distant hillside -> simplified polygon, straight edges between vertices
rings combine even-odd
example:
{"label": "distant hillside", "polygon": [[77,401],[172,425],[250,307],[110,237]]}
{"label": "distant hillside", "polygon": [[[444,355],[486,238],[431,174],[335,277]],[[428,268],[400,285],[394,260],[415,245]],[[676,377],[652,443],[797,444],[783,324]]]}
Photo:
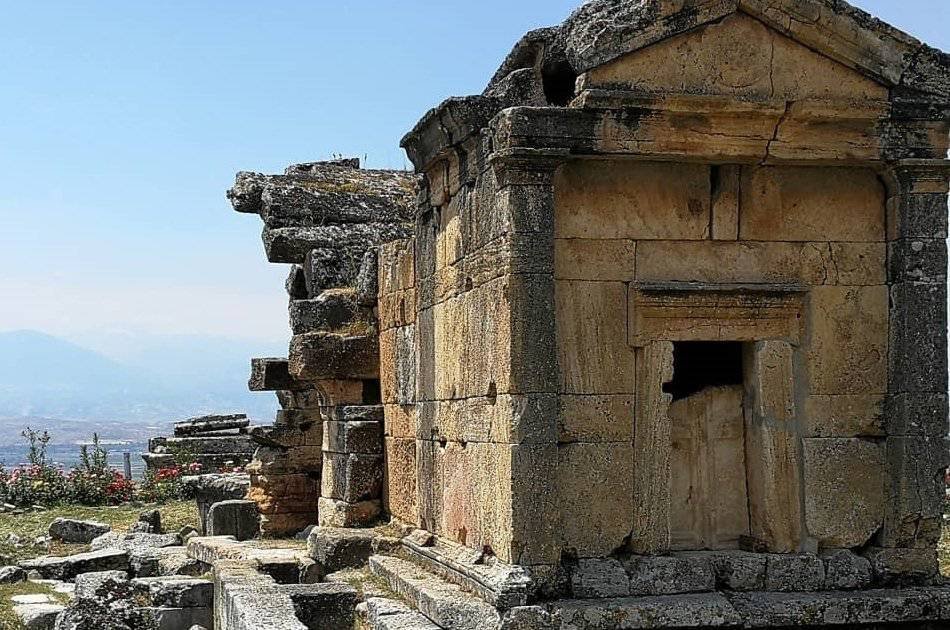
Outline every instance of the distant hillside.
{"label": "distant hillside", "polygon": [[[219,338],[198,336],[170,337],[128,334],[109,335],[99,340],[92,338],[81,345],[36,331],[23,330],[0,333],[0,418],[46,417],[65,421],[86,420],[105,422],[165,424],[171,420],[201,413],[239,411],[264,421],[272,420],[277,400],[271,395],[249,393],[246,387],[250,357],[278,353],[285,348]],[[99,348],[99,352],[86,347],[93,344]]]}

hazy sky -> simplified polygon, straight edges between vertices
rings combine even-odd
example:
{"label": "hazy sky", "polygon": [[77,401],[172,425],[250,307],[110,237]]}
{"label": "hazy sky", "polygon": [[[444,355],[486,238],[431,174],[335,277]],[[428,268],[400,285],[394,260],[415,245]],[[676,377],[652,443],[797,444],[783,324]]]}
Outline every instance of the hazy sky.
{"label": "hazy sky", "polygon": [[[368,156],[368,166],[401,168],[407,164],[397,141],[426,110],[448,95],[478,93],[512,45],[526,30],[560,22],[580,0],[372,0],[368,2],[207,0],[198,1],[50,0],[31,2],[0,0],[4,29],[0,51],[0,329],[33,328],[64,336],[113,328],[158,333],[210,333],[264,339],[286,339],[285,267],[265,263],[259,238],[260,224],[256,217],[233,213],[223,195],[237,170],[281,171],[286,164],[345,154]],[[859,0],[856,4],[937,47],[950,51],[950,3],[946,0]]]}

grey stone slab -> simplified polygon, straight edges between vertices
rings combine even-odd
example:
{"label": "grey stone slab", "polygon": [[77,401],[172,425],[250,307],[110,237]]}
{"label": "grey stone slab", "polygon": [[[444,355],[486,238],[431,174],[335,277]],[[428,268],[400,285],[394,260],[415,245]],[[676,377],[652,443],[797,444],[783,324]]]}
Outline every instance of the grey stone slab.
{"label": "grey stone slab", "polygon": [[324,572],[328,573],[347,568],[365,565],[371,555],[391,551],[399,545],[398,539],[380,535],[376,532],[368,529],[325,527],[314,527],[307,539],[308,555],[319,564]]}
{"label": "grey stone slab", "polygon": [[295,391],[312,389],[313,384],[301,381],[292,376],[288,370],[288,360],[284,358],[252,358],[251,363],[251,371],[248,383],[248,389],[255,392],[266,391]]}
{"label": "grey stone slab", "polygon": [[441,630],[440,627],[431,622],[427,617],[400,601],[391,599],[375,597],[367,599],[367,615],[370,626],[375,630]]}
{"label": "grey stone slab", "polygon": [[111,531],[111,526],[103,522],[58,517],[51,522],[49,528],[49,535],[52,539],[70,543],[79,543],[88,544],[99,536]]}
{"label": "grey stone slab", "polygon": [[114,590],[116,586],[128,583],[129,579],[127,573],[123,571],[101,571],[97,572],[84,573],[76,576],[74,594],[77,599],[96,599],[100,597],[103,591],[110,590]]}
{"label": "grey stone slab", "polygon": [[885,468],[886,500],[883,529],[879,537],[879,544],[884,547],[933,548],[941,536],[943,521],[943,507],[945,499],[945,487],[944,474],[950,455],[947,438],[916,437],[900,437],[887,437]]}
{"label": "grey stone slab", "polygon": [[946,238],[902,238],[888,243],[888,280],[895,283],[902,282],[942,284],[946,282],[947,270],[947,249]]}
{"label": "grey stone slab", "polygon": [[216,431],[241,428],[248,426],[250,422],[245,414],[228,414],[226,415],[209,415],[191,418],[174,424],[174,434],[178,437],[184,437],[192,435],[204,433],[208,431]]}
{"label": "grey stone slab", "polygon": [[948,406],[948,397],[946,393],[924,392],[926,393],[897,393],[889,395],[886,400],[884,413],[886,433],[892,436],[920,435],[934,437],[943,437],[950,434],[950,406]]}
{"label": "grey stone slab", "polygon": [[18,566],[2,566],[0,569],[0,584],[9,584],[21,582],[27,580],[26,572]]}
{"label": "grey stone slab", "polygon": [[129,566],[129,554],[125,550],[109,548],[91,552],[62,557],[46,556],[21,562],[20,567],[27,571],[36,571],[46,579],[71,580],[81,573],[115,570],[127,571]]}
{"label": "grey stone slab", "polygon": [[731,550],[727,551],[690,552],[677,555],[692,556],[706,558],[711,565],[716,577],[717,588],[733,591],[756,591],[764,589],[767,563],[767,558],[765,554]]}
{"label": "grey stone slab", "polygon": [[252,539],[259,534],[259,515],[257,509],[257,505],[254,501],[242,500],[225,500],[213,504],[209,510],[207,526],[209,536],[233,536],[240,541]]}
{"label": "grey stone slab", "polygon": [[323,450],[336,453],[346,453],[369,454],[377,455],[382,453],[383,439],[383,423],[374,421],[355,421],[345,422],[329,421],[324,424],[323,439]]}
{"label": "grey stone slab", "polygon": [[211,628],[214,624],[212,608],[206,607],[193,607],[185,608],[163,607],[143,607],[143,612],[151,615],[155,621],[158,630],[182,630],[196,625]]}
{"label": "grey stone slab", "polygon": [[371,321],[373,317],[371,312],[366,309],[361,308],[357,302],[355,293],[351,291],[339,290],[341,291],[326,291],[311,299],[290,301],[288,311],[290,326],[294,334],[300,334],[322,330],[338,330],[357,321]]}
{"label": "grey stone slab", "polygon": [[559,628],[576,630],[605,630],[611,628],[635,629],[648,628],[711,628],[737,626],[741,619],[727,598],[717,593],[620,598],[598,600],[561,600],[551,604],[551,615]]}
{"label": "grey stone slab", "polygon": [[630,595],[630,580],[622,564],[617,559],[608,558],[604,559],[580,559],[571,571],[571,592],[575,598],[583,599],[617,597],[625,597]]}
{"label": "grey stone slab", "polygon": [[825,564],[825,580],[824,589],[829,590],[849,590],[870,588],[871,582],[871,566],[869,560],[845,549],[823,552],[822,557]]}
{"label": "grey stone slab", "polygon": [[39,603],[35,604],[21,604],[13,606],[13,611],[19,620],[24,630],[53,630],[58,616],[65,610],[65,606],[59,604],[49,603]]}
{"label": "grey stone slab", "polygon": [[90,545],[92,551],[104,549],[121,549],[126,551],[139,550],[147,548],[157,548],[177,546],[181,546],[181,541],[177,533],[163,534],[110,532],[94,539]]}
{"label": "grey stone slab", "polygon": [[702,556],[680,555],[682,556],[634,556],[624,560],[623,565],[630,579],[630,595],[662,595],[713,591],[716,584],[716,577],[710,560]]}

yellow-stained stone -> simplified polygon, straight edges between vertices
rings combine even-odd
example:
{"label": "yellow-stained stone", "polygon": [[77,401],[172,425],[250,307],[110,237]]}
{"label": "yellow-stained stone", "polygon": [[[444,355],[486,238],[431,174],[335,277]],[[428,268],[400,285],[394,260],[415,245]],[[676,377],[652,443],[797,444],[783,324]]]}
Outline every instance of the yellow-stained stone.
{"label": "yellow-stained stone", "polygon": [[555,290],[560,390],[565,393],[586,394],[607,394],[630,393],[634,392],[634,354],[626,339],[626,284],[617,282],[557,281]]}
{"label": "yellow-stained stone", "polygon": [[852,548],[864,546],[883,524],[885,507],[884,456],[884,442],[857,438],[804,439],[804,464],[806,523],[810,535],[817,539],[821,548]]}
{"label": "yellow-stained stone", "polygon": [[560,525],[563,547],[574,549],[579,557],[607,556],[622,546],[634,527],[634,496],[629,486],[636,466],[633,445],[629,442],[596,444],[586,443],[558,445],[557,473]]}
{"label": "yellow-stained stone", "polygon": [[634,280],[634,269],[636,244],[633,240],[610,239],[555,239],[555,278],[561,280],[628,281]]}
{"label": "yellow-stained stone", "polygon": [[633,405],[635,396],[631,394],[597,395],[572,395],[562,394],[559,398],[558,427],[558,441],[562,443],[577,442],[596,442],[629,441],[633,439],[634,417]]}
{"label": "yellow-stained stone", "polygon": [[383,504],[388,513],[406,523],[415,525],[419,525],[418,505],[416,489],[416,441],[412,439],[400,439],[387,437],[385,441],[385,453],[386,457]]}
{"label": "yellow-stained stone", "polygon": [[888,99],[886,88],[774,31],[755,19],[738,12],[723,20],[645,48],[594,69],[589,73],[587,87],[624,85],[631,89],[662,93],[670,92],[733,95],[740,97],[794,101],[806,98]]}
{"label": "yellow-stained stone", "polygon": [[811,292],[808,314],[808,324],[811,329],[810,340],[807,347],[808,369],[812,394],[878,394],[886,392],[889,302],[887,287],[814,287]]}
{"label": "yellow-stained stone", "polygon": [[739,240],[768,241],[883,241],[885,237],[885,212],[886,190],[876,173],[870,169],[818,167],[761,167],[742,169]]}
{"label": "yellow-stained stone", "polygon": [[884,436],[884,394],[860,394],[858,395],[811,395],[805,401],[805,411],[803,419],[804,434],[809,437],[851,437]]}
{"label": "yellow-stained stone", "polygon": [[555,180],[555,237],[561,239],[704,239],[709,237],[710,209],[710,186],[709,167],[704,165],[590,160],[569,162],[558,171]]}

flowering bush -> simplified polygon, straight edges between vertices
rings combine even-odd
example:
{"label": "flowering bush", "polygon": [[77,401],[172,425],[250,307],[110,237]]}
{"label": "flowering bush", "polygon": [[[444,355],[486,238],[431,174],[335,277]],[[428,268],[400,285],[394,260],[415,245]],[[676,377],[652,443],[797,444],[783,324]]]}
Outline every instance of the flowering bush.
{"label": "flowering bush", "polygon": [[[91,445],[81,445],[79,465],[67,472],[49,461],[46,451],[50,438],[47,432],[40,433],[28,428],[22,433],[29,443],[29,465],[6,469],[0,466],[0,502],[20,507],[45,506],[68,503],[92,506],[115,505],[136,500],[151,502],[193,498],[191,488],[182,481],[184,476],[202,474],[203,466],[199,462],[179,463],[154,471],[146,471],[145,478],[139,485],[108,466],[107,453],[101,446],[98,435],[94,433]],[[241,468],[230,464],[221,468],[221,472],[242,472]]]}

